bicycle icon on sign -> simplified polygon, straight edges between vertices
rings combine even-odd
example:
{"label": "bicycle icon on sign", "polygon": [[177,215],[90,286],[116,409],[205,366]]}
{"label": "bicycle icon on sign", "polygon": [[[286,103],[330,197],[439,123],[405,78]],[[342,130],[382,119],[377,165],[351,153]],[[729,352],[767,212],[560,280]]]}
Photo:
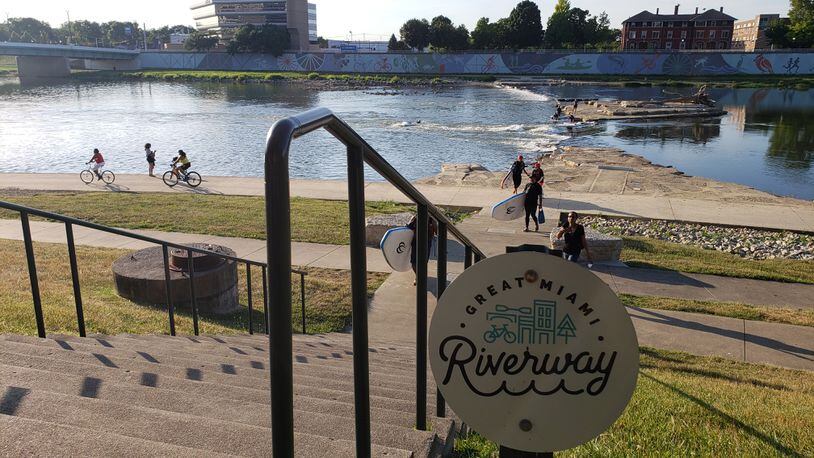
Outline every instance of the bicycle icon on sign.
{"label": "bicycle icon on sign", "polygon": [[492,328],[484,333],[484,340],[489,343],[493,343],[498,339],[502,337],[505,342],[510,343],[514,343],[517,338],[517,334],[508,329],[509,323],[505,323],[500,327],[492,323]]}

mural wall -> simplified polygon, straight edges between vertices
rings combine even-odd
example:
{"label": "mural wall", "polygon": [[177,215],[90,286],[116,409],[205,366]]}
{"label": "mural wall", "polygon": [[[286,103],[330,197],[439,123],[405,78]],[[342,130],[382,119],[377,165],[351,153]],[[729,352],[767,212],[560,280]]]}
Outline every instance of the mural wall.
{"label": "mural wall", "polygon": [[237,71],[280,71],[382,73],[405,74],[410,73],[433,74],[521,74],[525,75],[602,74],[637,75],[691,75],[774,74],[781,75],[814,74],[814,53],[777,52],[767,53],[686,52],[680,53],[587,53],[571,54],[567,52],[455,54],[309,53],[287,54],[277,57],[261,54],[191,53],[141,53],[139,60],[141,68],[150,69],[228,70]]}

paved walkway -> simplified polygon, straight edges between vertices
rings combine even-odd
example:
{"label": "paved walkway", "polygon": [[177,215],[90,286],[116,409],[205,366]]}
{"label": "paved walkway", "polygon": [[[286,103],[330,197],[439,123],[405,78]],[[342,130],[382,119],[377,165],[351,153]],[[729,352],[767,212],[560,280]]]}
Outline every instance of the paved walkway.
{"label": "paved walkway", "polygon": [[[594,272],[617,293],[705,300],[738,302],[756,305],[814,310],[814,285],[783,283],[646,269],[595,265]],[[262,240],[146,230],[134,230],[131,232],[177,243],[209,243],[227,246],[235,250],[237,256],[256,261],[266,261],[266,245]],[[292,264],[298,266],[340,269],[350,269],[349,247],[344,245],[333,245],[299,242],[294,242],[292,248]],[[74,230],[75,243],[82,245],[135,250],[153,246],[148,243],[77,226]],[[52,243],[66,243],[64,225],[57,223],[31,221],[31,228],[33,241]],[[368,271],[389,273],[393,272],[384,260],[379,249],[367,247]],[[22,230],[19,220],[0,220],[0,239],[22,240]],[[463,270],[462,248],[455,241],[450,241],[450,261],[448,269],[452,277]],[[435,263],[431,262],[429,273],[435,273]],[[523,234],[527,237],[542,237],[538,234]]]}
{"label": "paved walkway", "polygon": [[[640,345],[701,355],[715,356],[752,363],[764,363],[784,367],[814,371],[814,328],[754,321],[700,314],[633,308],[627,308],[635,327]],[[405,298],[415,302],[415,290],[410,273],[398,273],[390,276],[376,293],[371,303],[368,320],[370,339],[386,338],[392,340],[415,341],[415,306],[405,306]],[[428,293],[428,317],[432,316],[436,303],[434,293]],[[428,289],[435,291],[436,283],[430,280]]]}
{"label": "paved walkway", "polygon": [[[573,210],[587,213],[744,226],[814,232],[814,203],[795,206],[745,202],[722,202],[714,200],[697,200],[677,198],[588,193],[546,192],[546,205],[553,209]],[[263,178],[239,177],[209,177],[197,190],[181,185],[171,189],[165,186],[160,178],[151,178],[145,175],[120,174],[113,185],[83,184],[75,174],[20,174],[2,173],[0,177],[0,187],[35,190],[102,191],[158,192],[245,195],[264,195],[264,182]],[[417,185],[418,190],[435,204],[478,208],[490,206],[508,196],[505,190],[490,188]],[[295,196],[339,200],[347,200],[347,184],[341,181],[291,180],[291,193]],[[388,200],[400,202],[409,201],[388,182],[368,182],[365,189],[366,200]]]}

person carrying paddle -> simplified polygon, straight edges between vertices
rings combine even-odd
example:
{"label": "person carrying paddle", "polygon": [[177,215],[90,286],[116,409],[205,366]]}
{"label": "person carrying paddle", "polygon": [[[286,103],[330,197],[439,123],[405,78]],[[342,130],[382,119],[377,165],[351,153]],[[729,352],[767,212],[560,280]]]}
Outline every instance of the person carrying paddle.
{"label": "person carrying paddle", "polygon": [[528,177],[529,175],[526,169],[526,165],[523,160],[523,156],[518,154],[517,160],[513,162],[513,163],[509,171],[503,179],[501,183],[501,190],[505,187],[506,180],[511,176],[513,181],[514,189],[513,194],[517,194],[519,188],[522,182],[522,174],[525,173]]}

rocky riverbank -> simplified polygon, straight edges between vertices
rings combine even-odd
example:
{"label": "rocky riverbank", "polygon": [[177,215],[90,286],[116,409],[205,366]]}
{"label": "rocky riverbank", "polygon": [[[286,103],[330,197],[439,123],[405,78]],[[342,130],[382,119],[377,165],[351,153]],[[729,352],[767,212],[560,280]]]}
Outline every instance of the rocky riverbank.
{"label": "rocky riverbank", "polygon": [[[632,195],[710,200],[722,202],[742,202],[765,203],[794,206],[813,206],[813,202],[778,196],[739,184],[718,181],[702,177],[688,176],[673,167],[655,164],[640,156],[626,153],[620,149],[592,147],[561,147],[552,152],[541,153],[538,158],[545,172],[545,190],[584,193]],[[418,180],[419,183],[452,186],[498,187],[507,171],[491,171],[477,164],[444,164],[440,174]],[[530,163],[536,159],[528,156],[526,161]]]}
{"label": "rocky riverbank", "polygon": [[724,226],[695,224],[670,221],[633,219],[593,216],[586,216],[581,219],[584,224],[602,232],[620,236],[641,236],[730,253],[744,258],[761,260],[779,258],[801,260],[814,260],[814,236],[786,231],[769,231],[746,228],[736,228]]}

